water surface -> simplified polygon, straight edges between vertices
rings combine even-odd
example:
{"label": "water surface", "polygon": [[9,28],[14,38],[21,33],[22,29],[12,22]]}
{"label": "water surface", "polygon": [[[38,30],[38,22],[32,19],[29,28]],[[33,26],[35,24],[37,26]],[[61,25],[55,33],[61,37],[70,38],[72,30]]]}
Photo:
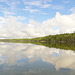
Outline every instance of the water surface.
{"label": "water surface", "polygon": [[67,50],[54,48],[50,48],[43,46],[36,45],[32,44],[28,44],[16,43],[0,43],[0,75],[75,75],[75,52],[71,50]]}

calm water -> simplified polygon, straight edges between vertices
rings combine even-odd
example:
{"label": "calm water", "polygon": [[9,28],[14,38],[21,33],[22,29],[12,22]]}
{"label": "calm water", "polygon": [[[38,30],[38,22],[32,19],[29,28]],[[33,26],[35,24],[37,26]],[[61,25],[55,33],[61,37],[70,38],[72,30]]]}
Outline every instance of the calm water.
{"label": "calm water", "polygon": [[19,44],[15,43],[0,43],[0,75],[75,75],[75,52],[71,50],[66,50],[53,48],[49,48],[44,46],[35,45],[31,44],[23,44],[17,43]]}

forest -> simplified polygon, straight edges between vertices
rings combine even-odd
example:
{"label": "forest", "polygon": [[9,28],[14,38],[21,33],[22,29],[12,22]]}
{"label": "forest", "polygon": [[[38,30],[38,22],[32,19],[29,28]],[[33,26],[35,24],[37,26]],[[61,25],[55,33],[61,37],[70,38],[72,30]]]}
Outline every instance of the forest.
{"label": "forest", "polygon": [[26,38],[20,39],[0,39],[0,42],[43,42],[56,43],[61,43],[59,42],[64,43],[75,43],[75,33],[67,33],[63,34],[51,35],[43,37],[32,38],[24,39]]}
{"label": "forest", "polygon": [[67,34],[63,34],[57,35],[59,34],[55,35],[51,35],[43,37],[34,38],[28,39],[23,39],[25,38],[21,39],[0,39],[0,42],[4,42],[15,43],[30,43],[38,45],[42,45],[48,47],[52,48],[50,47],[55,48],[57,48],[69,50],[75,50],[75,33],[65,33]]}

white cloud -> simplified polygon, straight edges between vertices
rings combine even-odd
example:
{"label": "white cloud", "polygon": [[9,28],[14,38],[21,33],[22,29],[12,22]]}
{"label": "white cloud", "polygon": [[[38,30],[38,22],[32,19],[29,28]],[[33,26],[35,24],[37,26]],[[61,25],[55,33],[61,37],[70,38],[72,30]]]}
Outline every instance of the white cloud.
{"label": "white cloud", "polygon": [[68,0],[63,0],[64,3],[70,3],[70,1]]}
{"label": "white cloud", "polygon": [[64,10],[65,7],[62,5],[51,5],[52,10],[53,9],[55,9],[58,10],[56,9]]}
{"label": "white cloud", "polygon": [[25,0],[25,4],[28,5],[40,6],[41,5],[41,1],[28,1],[26,2]]}
{"label": "white cloud", "polygon": [[8,0],[0,0],[0,2],[6,2]]}
{"label": "white cloud", "polygon": [[42,0],[44,3],[51,2],[53,0]]}
{"label": "white cloud", "polygon": [[11,7],[13,7],[17,5],[18,4],[20,4],[20,1],[18,0],[19,1],[15,0],[0,0],[0,2],[1,2],[5,3]]}
{"label": "white cloud", "polygon": [[0,5],[0,12],[1,12],[5,15],[10,15],[15,14],[15,13],[19,8],[17,10],[17,5],[21,4],[20,3],[20,1],[14,0],[1,0],[0,2],[6,3],[5,4],[5,6],[1,4]]}
{"label": "white cloud", "polygon": [[74,23],[75,17],[74,18],[75,14],[67,15],[62,15],[58,13],[57,12],[56,18],[55,16],[56,20],[57,24],[58,22],[59,28],[59,33],[70,33],[74,31],[75,31],[75,21]]}
{"label": "white cloud", "polygon": [[47,8],[52,5],[49,4],[45,4],[40,7],[42,8]]}
{"label": "white cloud", "polygon": [[4,15],[14,15],[16,13],[6,10],[2,10],[1,13],[2,11]]}
{"label": "white cloud", "polygon": [[24,9],[22,10],[29,11],[31,13],[39,11],[38,9],[33,9],[29,7],[27,7]]}
{"label": "white cloud", "polygon": [[17,19],[22,21],[27,19],[25,18],[27,17],[22,16],[18,16]]}
{"label": "white cloud", "polygon": [[75,7],[71,7],[73,8],[69,9],[72,13],[75,13]]}
{"label": "white cloud", "polygon": [[25,20],[25,17],[19,16],[18,17],[12,16],[4,17],[0,17],[0,37],[4,38],[2,37],[13,38],[18,38],[33,37],[39,37],[43,36],[56,34],[67,33],[71,33],[75,31],[75,14],[74,13],[70,15],[62,15],[58,12],[57,12],[55,17],[51,19],[49,19],[45,21],[44,21],[41,23],[37,22],[33,20],[31,20],[30,19],[29,24],[25,24],[19,21],[21,20]]}
{"label": "white cloud", "polygon": [[32,6],[36,6],[42,8],[47,8],[52,5],[47,3],[47,2],[51,2],[51,0],[47,1],[49,0],[43,0],[45,1],[41,0],[35,1],[36,0],[28,1],[23,0],[24,4],[27,5]]}
{"label": "white cloud", "polygon": [[42,15],[47,15],[47,13],[42,13]]}

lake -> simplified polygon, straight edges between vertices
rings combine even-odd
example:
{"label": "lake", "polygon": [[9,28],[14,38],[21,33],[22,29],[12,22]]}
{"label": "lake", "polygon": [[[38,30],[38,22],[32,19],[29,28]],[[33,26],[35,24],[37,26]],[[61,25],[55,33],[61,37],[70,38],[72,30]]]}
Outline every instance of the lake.
{"label": "lake", "polygon": [[31,44],[15,43],[0,43],[0,75],[75,75],[75,51],[69,50],[59,49],[55,48],[51,48],[39,45]]}

